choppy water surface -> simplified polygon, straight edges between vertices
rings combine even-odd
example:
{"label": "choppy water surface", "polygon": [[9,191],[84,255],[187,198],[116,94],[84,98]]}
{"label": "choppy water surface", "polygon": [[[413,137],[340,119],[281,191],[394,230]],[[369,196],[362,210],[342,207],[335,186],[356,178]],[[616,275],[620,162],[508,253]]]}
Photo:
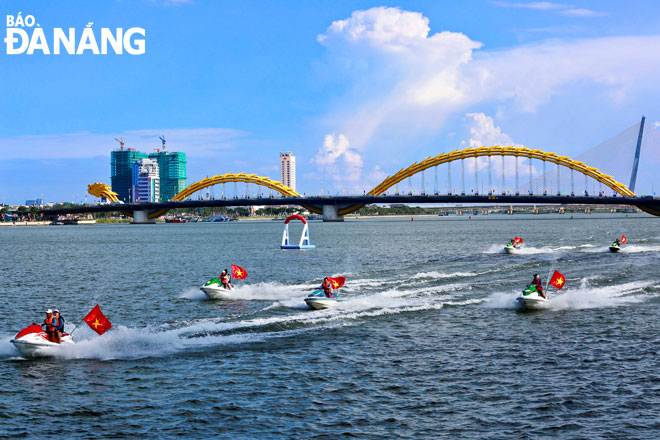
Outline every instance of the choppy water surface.
{"label": "choppy water surface", "polygon": [[[657,438],[660,434],[660,390],[658,321],[660,305],[660,230],[657,219],[645,216],[592,217],[491,217],[352,221],[341,224],[311,223],[311,235],[316,251],[280,251],[282,223],[120,225],[0,228],[3,313],[0,328],[1,437],[42,438],[60,433],[65,438],[335,438],[349,436],[364,438]],[[77,343],[56,359],[23,360],[8,340],[31,321],[41,321],[46,307],[60,307],[70,331],[97,302],[115,327],[100,337],[84,326],[74,332]],[[536,271],[544,277],[555,268],[567,276],[567,288],[552,297],[549,310],[529,314],[515,310],[514,298]],[[237,283],[237,301],[208,300],[197,287],[233,262],[249,270],[249,279]],[[345,302],[334,310],[307,311],[302,299],[327,275],[346,275]],[[503,255],[502,245],[515,235],[525,238],[526,248],[521,255]],[[624,233],[630,242],[622,254],[609,254],[607,244]]]}

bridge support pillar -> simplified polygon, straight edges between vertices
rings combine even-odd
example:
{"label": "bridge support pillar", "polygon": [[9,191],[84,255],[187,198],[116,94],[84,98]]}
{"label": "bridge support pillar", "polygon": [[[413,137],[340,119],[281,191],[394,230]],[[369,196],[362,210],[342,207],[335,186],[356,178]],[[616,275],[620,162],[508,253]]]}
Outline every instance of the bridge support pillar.
{"label": "bridge support pillar", "polygon": [[132,224],[155,224],[157,220],[153,219],[149,219],[148,217],[149,211],[145,210],[135,210],[137,211],[133,211],[133,219]]}
{"label": "bridge support pillar", "polygon": [[323,205],[323,222],[344,222],[344,216],[338,214],[338,209],[337,205]]}

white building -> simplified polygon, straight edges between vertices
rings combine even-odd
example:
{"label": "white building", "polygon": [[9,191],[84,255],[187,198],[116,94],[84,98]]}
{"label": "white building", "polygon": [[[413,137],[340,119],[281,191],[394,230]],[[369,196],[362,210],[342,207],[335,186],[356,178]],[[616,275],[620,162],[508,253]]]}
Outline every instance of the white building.
{"label": "white building", "polygon": [[160,190],[159,169],[157,161],[149,159],[141,159],[133,163],[132,174],[132,187],[131,200],[137,202],[158,202],[160,199]]}
{"label": "white building", "polygon": [[285,185],[291,188],[295,191],[296,189],[296,166],[295,157],[292,152],[285,152],[280,154],[280,182]]}

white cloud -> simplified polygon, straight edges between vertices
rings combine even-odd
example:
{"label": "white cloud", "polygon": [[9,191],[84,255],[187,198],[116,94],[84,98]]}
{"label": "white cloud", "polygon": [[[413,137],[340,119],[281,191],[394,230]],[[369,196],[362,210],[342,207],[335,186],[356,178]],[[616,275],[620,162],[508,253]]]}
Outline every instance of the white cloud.
{"label": "white cloud", "polygon": [[494,2],[495,5],[503,7],[525,8],[527,9],[542,10],[542,11],[562,9],[570,7],[570,6],[558,3],[548,2],[543,1],[541,2],[517,3],[506,2],[502,1],[497,1],[499,2]]}
{"label": "white cloud", "polygon": [[[351,148],[348,138],[342,134],[337,135],[329,134],[325,136],[323,146],[318,150],[317,155],[310,161],[317,165],[321,178],[325,183],[326,189],[347,190],[358,192],[370,189],[385,179],[388,175],[376,164],[369,169],[364,170],[364,162],[361,156],[355,149]],[[312,174],[306,174],[305,177],[312,178]]]}
{"label": "white cloud", "polygon": [[571,5],[566,4],[542,1],[540,2],[530,2],[526,3],[514,2],[516,3],[501,1],[492,2],[497,6],[513,8],[517,8],[556,12],[562,15],[577,17],[596,17],[608,15],[608,14],[601,12],[583,8],[577,8]]}
{"label": "white cloud", "polygon": [[496,127],[492,118],[482,113],[469,113],[465,115],[473,120],[470,129],[470,133],[471,137],[467,143],[469,147],[474,148],[482,146],[494,146],[498,145],[505,146],[522,146],[520,145],[516,145],[508,134],[502,132],[499,126]]}
{"label": "white cloud", "polygon": [[353,184],[360,182],[362,174],[363,161],[359,153],[350,147],[348,139],[342,134],[336,135],[329,134],[325,136],[323,146],[319,149],[317,154],[311,161],[317,164],[321,173],[325,176],[331,176],[335,182],[347,181]]}
{"label": "white cloud", "polygon": [[[328,77],[345,79],[348,86],[345,94],[339,97],[320,123],[328,130],[342,133],[351,140],[352,148],[361,152],[375,147],[374,138],[404,145],[417,136],[431,136],[442,130],[447,119],[482,104],[496,104],[507,109],[508,113],[523,112],[531,113],[560,93],[565,93],[578,84],[595,84],[613,105],[618,105],[652,85],[660,65],[660,36],[607,37],[567,41],[554,40],[490,52],[479,50],[482,45],[461,33],[451,32],[429,33],[429,20],[420,13],[405,11],[398,8],[377,7],[364,11],[354,11],[349,18],[332,23],[318,39],[327,49],[323,70]],[[567,5],[545,2],[533,3],[536,8],[558,9]],[[379,153],[384,146],[378,142]]]}
{"label": "white cloud", "polygon": [[[504,133],[500,127],[495,125],[494,120],[489,116],[483,113],[468,113],[465,116],[471,119],[470,128],[470,139],[462,143],[463,147],[467,146],[473,148],[484,146],[490,147],[495,146],[505,146],[524,147],[524,145],[516,143],[508,134]],[[520,159],[518,171],[520,176],[529,176],[529,168],[527,159]],[[510,173],[515,173],[515,159],[509,158],[504,161],[505,172]],[[499,170],[502,165],[502,156],[492,156],[490,160],[492,166]],[[480,171],[488,166],[488,158],[481,157],[476,160],[477,167]],[[469,172],[474,172],[475,166],[475,161],[470,160],[466,162],[466,167]],[[540,173],[532,166],[532,176]],[[524,162],[525,166],[521,166]]]}
{"label": "white cloud", "polygon": [[601,12],[588,9],[580,8],[569,8],[559,12],[563,15],[577,17],[598,17],[607,16],[608,14],[604,12]]}
{"label": "white cloud", "polygon": [[339,130],[350,138],[354,147],[360,151],[384,123],[402,121],[407,125],[413,118],[414,124],[422,128],[433,121],[441,121],[465,101],[467,92],[460,68],[471,60],[472,50],[482,46],[461,33],[443,32],[429,36],[428,19],[419,13],[404,11],[397,8],[376,7],[366,11],[355,11],[348,19],[334,22],[324,35],[319,36],[319,41],[328,48],[328,69],[332,74],[347,77],[352,89],[342,101],[334,114],[328,116],[329,121],[340,125]]}
{"label": "white cloud", "polygon": [[201,157],[207,157],[229,149],[247,137],[248,133],[233,129],[217,128],[198,128],[196,129],[146,129],[104,134],[86,132],[40,135],[28,135],[0,138],[3,155],[2,160],[17,159],[55,159],[88,158],[100,156],[109,156],[109,152],[120,146],[113,138],[123,138],[126,143],[125,148],[135,148],[140,151],[151,152],[162,146],[158,137],[164,135],[167,141],[167,150],[172,151],[182,151],[192,156]]}

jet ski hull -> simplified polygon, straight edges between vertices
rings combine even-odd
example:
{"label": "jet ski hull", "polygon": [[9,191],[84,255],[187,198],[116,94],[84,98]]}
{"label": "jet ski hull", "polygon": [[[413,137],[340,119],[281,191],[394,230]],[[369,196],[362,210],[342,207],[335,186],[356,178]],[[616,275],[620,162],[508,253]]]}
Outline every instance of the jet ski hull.
{"label": "jet ski hull", "polygon": [[610,252],[614,253],[618,253],[621,252],[621,247],[615,246],[610,246],[609,248]]}
{"label": "jet ski hull", "polygon": [[540,310],[546,307],[548,303],[548,301],[546,297],[540,295],[535,285],[528,285],[522,292],[520,296],[516,298],[516,300],[520,307],[524,310]]}
{"label": "jet ski hull", "polygon": [[52,342],[48,340],[45,332],[38,333],[30,333],[19,338],[9,340],[16,347],[23,357],[29,358],[50,357],[55,356],[63,350],[67,346],[73,345],[74,343],[70,335],[66,334],[62,335],[61,342],[60,344]]}
{"label": "jet ski hull", "polygon": [[522,248],[522,243],[521,245],[515,246],[505,246],[504,249],[507,254],[515,254],[519,253]]}
{"label": "jet ski hull", "polygon": [[313,309],[320,310],[330,308],[336,306],[340,300],[336,298],[318,297],[308,297],[304,299],[307,306]]}
{"label": "jet ski hull", "polygon": [[548,303],[548,300],[535,293],[532,293],[528,295],[522,295],[515,299],[523,310],[541,310],[547,307]]}
{"label": "jet ski hull", "polygon": [[226,289],[223,286],[215,284],[210,284],[212,285],[203,286],[199,288],[206,294],[208,298],[213,299],[222,299],[224,300],[233,299],[232,290]]}

